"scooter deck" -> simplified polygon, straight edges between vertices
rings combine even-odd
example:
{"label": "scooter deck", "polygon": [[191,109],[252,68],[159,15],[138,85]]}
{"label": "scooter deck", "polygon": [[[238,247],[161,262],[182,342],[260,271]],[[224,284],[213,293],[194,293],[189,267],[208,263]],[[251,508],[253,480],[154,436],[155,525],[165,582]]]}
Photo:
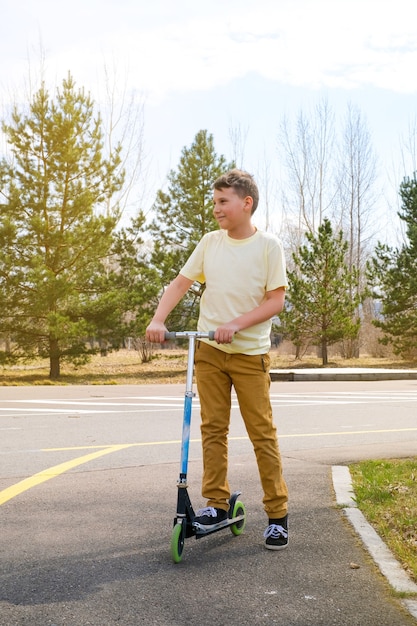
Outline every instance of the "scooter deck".
{"label": "scooter deck", "polygon": [[192,527],[195,533],[196,538],[203,537],[233,525],[245,519],[245,515],[242,514],[233,518],[228,518],[216,524],[210,525],[210,527],[203,527],[197,522],[192,522]]}
{"label": "scooter deck", "polygon": [[228,516],[225,520],[209,526],[208,528],[202,527],[199,523],[194,521],[196,516],[190,500],[184,475],[182,481],[178,483],[178,488],[177,515],[174,519],[174,526],[179,522],[184,524],[184,537],[189,538],[193,536],[197,539],[208,535],[239,523],[245,521],[245,513],[241,512],[233,517],[230,517],[235,509],[235,505],[238,498],[241,493],[240,491],[235,491],[230,498]]}

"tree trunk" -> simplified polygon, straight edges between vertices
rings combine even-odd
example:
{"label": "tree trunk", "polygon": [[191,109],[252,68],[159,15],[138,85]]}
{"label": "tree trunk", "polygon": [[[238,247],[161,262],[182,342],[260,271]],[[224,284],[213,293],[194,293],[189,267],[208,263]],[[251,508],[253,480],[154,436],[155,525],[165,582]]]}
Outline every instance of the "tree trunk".
{"label": "tree trunk", "polygon": [[327,365],[328,363],[328,357],[327,342],[324,338],[321,345],[322,366],[323,365]]}
{"label": "tree trunk", "polygon": [[49,342],[50,366],[50,370],[49,377],[51,380],[55,380],[59,379],[60,375],[60,359],[58,339],[50,338]]}

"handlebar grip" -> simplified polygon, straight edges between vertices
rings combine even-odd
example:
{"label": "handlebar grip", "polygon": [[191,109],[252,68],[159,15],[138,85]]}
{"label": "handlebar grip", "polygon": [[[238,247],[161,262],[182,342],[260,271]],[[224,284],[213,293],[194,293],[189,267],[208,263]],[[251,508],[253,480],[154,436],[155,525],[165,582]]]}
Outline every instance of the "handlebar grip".
{"label": "handlebar grip", "polygon": [[176,332],[165,332],[165,340],[174,340],[176,337]]}
{"label": "handlebar grip", "polygon": [[208,336],[209,334],[209,340],[213,341],[214,339],[215,331],[209,331]]}

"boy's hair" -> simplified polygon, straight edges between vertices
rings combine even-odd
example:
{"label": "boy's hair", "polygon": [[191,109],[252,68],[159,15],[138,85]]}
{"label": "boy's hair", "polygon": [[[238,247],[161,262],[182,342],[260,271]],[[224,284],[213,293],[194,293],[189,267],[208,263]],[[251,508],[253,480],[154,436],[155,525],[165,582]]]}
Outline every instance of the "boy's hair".
{"label": "boy's hair", "polygon": [[258,205],[259,199],[259,193],[258,188],[252,175],[242,170],[237,169],[233,169],[220,176],[214,183],[212,188],[219,190],[226,188],[233,188],[239,197],[243,198],[249,196],[253,198],[252,214],[254,213]]}

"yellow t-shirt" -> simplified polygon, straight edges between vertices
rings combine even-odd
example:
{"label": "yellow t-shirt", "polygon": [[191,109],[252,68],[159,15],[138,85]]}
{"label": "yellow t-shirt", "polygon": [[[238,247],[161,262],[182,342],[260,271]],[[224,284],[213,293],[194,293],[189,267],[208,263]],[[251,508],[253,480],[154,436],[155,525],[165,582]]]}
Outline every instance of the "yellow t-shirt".
{"label": "yellow t-shirt", "polygon": [[[211,331],[260,305],[265,297],[265,292],[281,287],[287,287],[286,266],[281,242],[276,236],[257,230],[253,236],[240,240],[230,238],[224,229],[207,233],[197,245],[182,269],[180,273],[188,279],[206,284],[200,303],[200,314],[198,324],[198,329],[205,332]],[[255,354],[264,354],[270,350],[271,319],[245,329],[236,334],[231,344],[215,344],[216,348],[228,353]]]}

